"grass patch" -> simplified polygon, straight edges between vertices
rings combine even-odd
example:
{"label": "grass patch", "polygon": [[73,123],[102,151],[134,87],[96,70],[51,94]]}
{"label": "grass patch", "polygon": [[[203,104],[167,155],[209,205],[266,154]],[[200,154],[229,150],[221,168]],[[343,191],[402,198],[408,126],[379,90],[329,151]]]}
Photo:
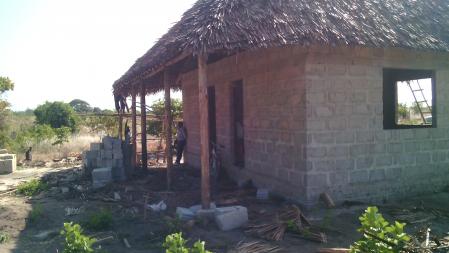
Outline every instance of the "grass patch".
{"label": "grass patch", "polygon": [[0,232],[0,244],[3,244],[8,242],[10,238],[8,234],[4,232]]}
{"label": "grass patch", "polygon": [[91,230],[97,230],[95,231],[101,230],[105,230],[111,228],[112,226],[113,221],[112,214],[109,210],[105,209],[101,209],[100,211],[95,213],[91,214],[88,218],[84,223],[85,227]]}
{"label": "grass patch", "polygon": [[41,204],[39,204],[35,206],[31,211],[28,218],[31,223],[34,223],[38,221],[43,215],[43,208]]}
{"label": "grass patch", "polygon": [[43,191],[47,190],[48,189],[48,185],[44,182],[40,180],[36,179],[33,179],[33,180],[19,184],[17,188],[17,193],[22,195],[29,196],[34,196],[38,194]]}

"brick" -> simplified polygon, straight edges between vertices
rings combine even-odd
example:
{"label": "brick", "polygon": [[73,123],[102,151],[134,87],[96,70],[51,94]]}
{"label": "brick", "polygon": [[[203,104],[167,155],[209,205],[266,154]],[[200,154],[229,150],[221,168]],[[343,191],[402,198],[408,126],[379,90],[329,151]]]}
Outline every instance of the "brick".
{"label": "brick", "polygon": [[379,167],[389,166],[392,165],[393,161],[392,156],[388,155],[382,155],[384,156],[380,156],[376,157],[375,161],[375,165]]}
{"label": "brick", "polygon": [[380,181],[385,180],[385,170],[381,169],[376,169],[378,170],[371,170],[369,174],[369,181],[372,182]]}
{"label": "brick", "polygon": [[367,171],[354,171],[350,173],[350,183],[364,183],[369,182],[369,175]]}
{"label": "brick", "polygon": [[336,166],[335,164],[336,170],[353,170],[355,166],[353,165],[355,164],[354,160],[350,159],[339,159],[341,160],[336,160]]}
{"label": "brick", "polygon": [[322,158],[326,156],[326,147],[310,147],[308,148],[307,149],[307,156],[311,158]]}
{"label": "brick", "polygon": [[391,168],[385,169],[385,175],[386,179],[391,180],[397,180],[401,178],[401,173],[402,169],[401,167],[397,167],[395,168]]}
{"label": "brick", "polygon": [[327,174],[310,174],[312,175],[307,175],[307,185],[315,187],[327,187],[328,185],[328,183]]}
{"label": "brick", "polygon": [[358,158],[356,161],[356,167],[358,170],[371,168],[373,166],[374,162],[374,158],[372,157],[361,157],[363,158]]}

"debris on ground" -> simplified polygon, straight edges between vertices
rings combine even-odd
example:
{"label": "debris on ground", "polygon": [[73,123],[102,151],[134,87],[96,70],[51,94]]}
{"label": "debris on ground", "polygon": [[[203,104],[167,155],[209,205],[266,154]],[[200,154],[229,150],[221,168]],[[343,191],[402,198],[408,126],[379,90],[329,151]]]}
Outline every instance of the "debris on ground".
{"label": "debris on ground", "polygon": [[310,223],[298,207],[294,205],[290,205],[278,212],[274,218],[274,222],[267,223],[250,225],[246,231],[247,233],[251,234],[255,234],[262,238],[269,240],[279,241],[283,239],[284,235],[287,230],[292,232],[306,239],[323,243],[327,243],[327,238],[325,234],[321,232],[316,232]]}
{"label": "debris on ground", "polygon": [[155,204],[148,205],[148,209],[149,207],[152,211],[157,212],[164,211],[168,208],[167,207],[166,203],[163,200]]}
{"label": "debris on ground", "polygon": [[253,241],[251,242],[240,242],[237,246],[237,253],[271,253],[278,252],[282,249],[278,246],[274,246],[264,242],[260,241]]}
{"label": "debris on ground", "polygon": [[323,201],[327,208],[334,208],[335,206],[335,204],[333,200],[328,193],[324,192],[325,193],[321,193],[319,198],[322,202]]}

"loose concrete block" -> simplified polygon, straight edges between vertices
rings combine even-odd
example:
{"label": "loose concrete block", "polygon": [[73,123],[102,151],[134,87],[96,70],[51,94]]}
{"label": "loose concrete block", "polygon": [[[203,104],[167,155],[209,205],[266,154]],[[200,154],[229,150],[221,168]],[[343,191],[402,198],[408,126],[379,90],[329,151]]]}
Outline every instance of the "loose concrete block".
{"label": "loose concrete block", "polygon": [[110,137],[111,136],[107,136],[102,139],[103,146],[105,150],[112,150],[113,148],[113,144],[114,138]]}
{"label": "loose concrete block", "polygon": [[100,155],[103,160],[107,160],[107,159],[109,160],[113,158],[113,152],[110,150],[101,150],[100,153]]}
{"label": "loose concrete block", "polygon": [[227,207],[219,208],[215,209],[215,221],[220,230],[225,231],[227,231],[235,229],[240,227],[244,225],[248,222],[248,215],[247,208],[242,206],[235,206],[233,207]]}
{"label": "loose concrete block", "polygon": [[113,155],[112,153],[112,158],[115,159],[123,159],[124,155],[123,157],[123,152],[120,150],[114,150]]}
{"label": "loose concrete block", "polygon": [[112,168],[97,168],[92,171],[92,175],[93,185],[94,188],[98,188],[102,187],[111,182],[112,182]]}
{"label": "loose concrete block", "polygon": [[16,164],[14,159],[9,159],[5,160],[0,160],[0,174],[6,174],[13,173],[16,169]]}
{"label": "loose concrete block", "polygon": [[103,144],[101,143],[91,143],[90,146],[90,150],[100,151],[103,147]]}
{"label": "loose concrete block", "polygon": [[122,144],[121,140],[117,139],[114,139],[113,142],[113,150],[121,150],[122,146]]}
{"label": "loose concrete block", "polygon": [[176,214],[178,218],[184,221],[187,220],[191,220],[195,218],[195,213],[191,210],[188,208],[177,207],[176,210]]}

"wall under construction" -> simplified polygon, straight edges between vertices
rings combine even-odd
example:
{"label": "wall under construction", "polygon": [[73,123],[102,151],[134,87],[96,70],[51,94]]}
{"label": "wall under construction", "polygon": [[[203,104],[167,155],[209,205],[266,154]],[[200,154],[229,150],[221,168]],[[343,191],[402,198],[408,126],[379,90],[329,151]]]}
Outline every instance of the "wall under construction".
{"label": "wall under construction", "polygon": [[[447,185],[449,177],[449,100],[445,99],[449,94],[449,53],[421,52],[399,49],[382,49],[327,47],[307,47],[293,46],[280,48],[264,49],[238,54],[209,65],[208,74],[208,83],[216,88],[217,142],[225,146],[222,156],[231,175],[238,181],[250,179],[259,187],[264,187],[290,198],[309,204],[316,202],[320,193],[327,191],[337,200],[353,199],[375,200],[437,190]],[[383,129],[383,68],[421,69],[434,70],[436,75],[436,112],[437,127],[408,129]],[[199,167],[199,126],[197,72],[193,71],[182,76],[184,108],[184,118],[189,134],[186,156],[186,162]],[[231,82],[243,79],[244,91],[244,106],[245,168],[241,169],[232,165],[233,155],[233,134],[231,124]]]}

